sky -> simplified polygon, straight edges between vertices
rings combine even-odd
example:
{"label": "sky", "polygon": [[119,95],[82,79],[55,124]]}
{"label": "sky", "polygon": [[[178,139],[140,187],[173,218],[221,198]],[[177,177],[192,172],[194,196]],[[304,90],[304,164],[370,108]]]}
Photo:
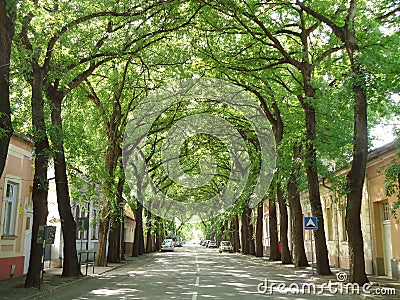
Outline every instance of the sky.
{"label": "sky", "polygon": [[372,141],[372,148],[374,149],[382,146],[393,141],[396,137],[394,134],[394,124],[389,125],[387,124],[382,124],[375,127],[371,130],[369,134]]}

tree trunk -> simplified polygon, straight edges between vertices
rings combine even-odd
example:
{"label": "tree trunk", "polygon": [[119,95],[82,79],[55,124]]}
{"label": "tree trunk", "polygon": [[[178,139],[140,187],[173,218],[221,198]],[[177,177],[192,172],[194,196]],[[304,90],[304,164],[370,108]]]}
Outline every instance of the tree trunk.
{"label": "tree trunk", "polygon": [[142,204],[138,202],[137,205],[138,205],[136,209],[135,210],[135,215],[136,225],[134,235],[134,240],[132,256],[135,257],[144,254],[144,247],[143,226],[143,217],[142,219],[143,208]]}
{"label": "tree trunk", "polygon": [[148,209],[147,212],[147,216],[146,221],[147,219],[146,226],[146,247],[145,252],[147,253],[151,253],[153,250],[153,245],[152,226],[152,215],[150,211]]}
{"label": "tree trunk", "polygon": [[11,115],[9,95],[9,82],[10,62],[11,48],[15,25],[16,7],[17,1],[0,1],[0,178],[3,173],[7,157],[9,143],[13,132],[11,120]]}
{"label": "tree trunk", "polygon": [[120,219],[115,217],[109,231],[108,243],[107,260],[108,263],[119,263],[121,255],[120,254],[120,238],[121,224]]}
{"label": "tree trunk", "polygon": [[269,222],[270,244],[270,253],[269,260],[272,261],[277,261],[281,260],[281,255],[279,249],[279,245],[277,221],[276,209],[276,205],[275,201],[270,199],[269,202]]}
{"label": "tree trunk", "polygon": [[246,207],[247,213],[248,234],[249,252],[250,255],[255,255],[255,242],[253,237],[254,235],[254,229],[252,219],[252,210],[250,207]]}
{"label": "tree trunk", "polygon": [[360,217],[362,197],[362,191],[364,182],[368,148],[367,119],[367,103],[365,85],[365,76],[357,59],[356,53],[358,50],[358,45],[357,38],[354,31],[354,21],[356,14],[358,0],[350,0],[344,25],[340,27],[330,20],[308,7],[301,1],[295,3],[312,16],[328,25],[334,33],[345,45],[349,58],[353,77],[354,107],[354,118],[353,159],[351,169],[347,176],[346,186],[349,193],[347,194],[346,223],[349,241],[350,269],[350,282],[355,282],[361,285],[368,282],[368,279],[365,272],[364,251]]}
{"label": "tree trunk", "polygon": [[220,228],[218,236],[217,234],[215,241],[216,240],[217,245],[219,245],[219,244],[223,239],[225,230],[225,226],[223,222],[220,224]]}
{"label": "tree trunk", "polygon": [[33,221],[30,259],[28,273],[26,277],[25,284],[25,288],[38,286],[40,282],[41,259],[43,250],[41,243],[37,243],[38,232],[40,225],[46,225],[48,212],[47,198],[48,194],[48,186],[47,171],[49,159],[49,145],[45,122],[43,94],[43,73],[40,67],[36,64],[33,68],[31,85],[32,89],[31,105],[32,113],[32,127],[35,134],[34,138],[35,148],[35,170],[32,195],[33,205]]}
{"label": "tree trunk", "polygon": [[236,214],[234,219],[233,222],[233,244],[234,252],[240,252],[241,246],[240,242],[239,227],[239,218],[237,214]]}
{"label": "tree trunk", "polygon": [[107,199],[104,199],[99,222],[99,230],[98,245],[96,262],[96,266],[107,266],[106,255],[106,249],[108,233],[109,225],[109,219],[108,215],[109,211],[109,204]]}
{"label": "tree trunk", "polygon": [[344,29],[344,40],[351,64],[351,68],[353,76],[354,108],[354,120],[353,155],[353,159],[350,171],[347,176],[346,186],[348,191],[347,198],[346,217],[345,219],[349,245],[350,267],[350,274],[349,281],[361,285],[369,282],[365,270],[364,247],[360,216],[363,193],[363,186],[365,178],[368,150],[367,102],[367,97],[365,79],[365,75],[357,59],[356,52],[358,52],[358,44],[354,29],[354,19],[356,14],[357,0],[350,1],[349,16]]}
{"label": "tree trunk", "polygon": [[249,254],[250,250],[249,240],[248,235],[249,235],[248,226],[247,214],[246,207],[245,207],[242,212],[241,225],[241,237],[242,253],[245,254]]}
{"label": "tree trunk", "polygon": [[295,164],[297,160],[300,159],[300,147],[298,146],[293,147],[294,157],[289,180],[288,185],[288,198],[292,221],[293,226],[292,230],[293,252],[293,258],[295,267],[305,267],[309,265],[306,255],[304,246],[303,225],[303,217],[301,205],[300,200],[300,195],[299,191],[297,187],[297,179],[299,171],[299,166]]}
{"label": "tree trunk", "polygon": [[286,202],[284,198],[283,191],[279,182],[277,185],[277,196],[279,208],[280,216],[280,241],[281,255],[281,259],[283,264],[291,264],[293,263],[291,257],[288,242],[288,216]]}
{"label": "tree trunk", "polygon": [[120,220],[119,224],[120,228],[120,234],[119,238],[120,246],[120,257],[119,261],[122,262],[121,261],[125,260],[125,249],[124,245],[125,239],[125,208],[126,204],[125,200],[123,196],[123,192],[125,183],[125,176],[122,158],[122,147],[119,146],[118,155],[119,153],[119,163],[120,173],[118,181],[117,190],[118,204],[121,210],[120,213]]}
{"label": "tree trunk", "polygon": [[[117,187],[117,200],[119,212],[118,214],[113,213],[113,223],[110,229],[108,240],[108,245],[107,262],[112,263],[120,263],[123,256],[123,233],[124,225],[125,211],[124,206],[123,191],[125,180],[123,173],[123,167],[122,160],[118,159],[122,157],[122,148],[118,146],[118,155],[116,159],[119,163],[118,166],[120,170]],[[112,170],[111,174],[115,173]]]}
{"label": "tree trunk", "polygon": [[234,220],[230,220],[229,225],[229,235],[228,240],[231,241],[233,249],[235,249],[235,247],[234,242],[235,244],[234,237]]}
{"label": "tree trunk", "polygon": [[[355,282],[361,285],[369,282],[365,272],[364,246],[360,219],[362,198],[367,158],[368,145],[367,122],[367,106],[366,93],[363,86],[354,84],[353,89],[355,94],[354,105],[354,130],[353,153],[353,160],[351,169],[347,176],[347,188],[349,192],[347,196],[346,219],[345,217],[349,245],[350,265],[350,282]],[[353,66],[353,71],[357,76],[357,78],[363,78],[358,68]]]}
{"label": "tree trunk", "polygon": [[153,236],[151,232],[149,231],[147,232],[146,233],[146,238],[145,253],[147,253],[148,254],[153,252]]}
{"label": "tree trunk", "polygon": [[63,133],[62,126],[61,105],[64,94],[61,92],[56,92],[48,94],[52,101],[51,118],[54,132],[50,136],[54,149],[55,147],[54,159],[55,175],[58,210],[62,221],[61,224],[63,238],[64,252],[62,277],[66,277],[81,276],[81,269],[78,262],[76,244],[76,224],[71,209],[66,164],[63,143]]}
{"label": "tree trunk", "polygon": [[263,255],[263,215],[264,211],[263,206],[263,202],[260,202],[257,207],[257,214],[256,233],[256,251],[255,255],[258,257],[262,257]]}
{"label": "tree trunk", "polygon": [[[118,132],[115,131],[115,128],[109,128],[108,133],[108,141],[109,143],[106,151],[106,155],[105,168],[107,176],[105,179],[105,186],[107,187],[103,194],[104,198],[103,203],[99,225],[99,231],[98,248],[96,266],[106,266],[107,264],[106,250],[107,246],[107,240],[110,222],[110,214],[112,213],[109,201],[114,197],[119,198],[113,191],[114,181],[114,174],[116,169],[119,156],[121,152],[118,142]],[[114,245],[118,245],[119,241],[119,234],[114,234],[110,237],[115,240],[110,242]],[[110,251],[118,250],[114,248]],[[113,259],[117,256],[113,254]],[[119,249],[119,245],[117,248]]]}
{"label": "tree trunk", "polygon": [[320,197],[318,172],[317,167],[317,155],[314,143],[316,139],[316,113],[312,101],[315,95],[315,90],[312,85],[311,80],[312,76],[313,66],[303,62],[301,72],[302,74],[304,87],[303,87],[306,98],[299,98],[305,113],[306,133],[307,142],[306,147],[306,152],[304,160],[306,169],[310,204],[313,215],[318,218],[318,230],[314,231],[316,254],[317,271],[319,275],[327,275],[331,274],[329,263],[328,252],[325,234],[322,207]]}
{"label": "tree trunk", "polygon": [[155,252],[159,251],[161,249],[161,245],[163,238],[163,232],[162,225],[160,217],[156,216],[156,221],[155,219],[156,225],[155,239],[154,250]]}
{"label": "tree trunk", "polygon": [[319,182],[316,161],[316,150],[313,144],[316,136],[315,123],[315,109],[306,101],[304,104],[306,115],[307,138],[308,142],[306,148],[305,165],[307,176],[309,196],[309,199],[313,216],[318,218],[318,230],[314,230],[315,245],[316,251],[316,270],[319,275],[327,275],[331,274],[329,263],[327,246],[325,234],[322,207],[320,199]]}

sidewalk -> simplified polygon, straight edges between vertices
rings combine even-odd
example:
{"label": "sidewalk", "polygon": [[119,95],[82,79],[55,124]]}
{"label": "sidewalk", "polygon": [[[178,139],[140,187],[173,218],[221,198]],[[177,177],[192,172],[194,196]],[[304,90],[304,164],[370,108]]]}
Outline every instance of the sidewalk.
{"label": "sidewalk", "polygon": [[[338,283],[342,282],[344,286],[348,285],[351,289],[351,285],[348,281],[349,270],[339,268],[331,267],[332,275],[319,275],[315,273],[315,267],[314,269],[314,274],[311,267],[304,268],[300,268],[296,269],[293,265],[282,265],[280,261],[274,262],[268,261],[267,264],[277,269],[283,269],[290,272],[297,278],[306,278],[310,281],[318,285],[326,284],[330,281],[334,283]],[[369,299],[375,298],[394,299],[400,299],[400,282],[395,280],[390,277],[386,276],[371,275],[367,275],[369,281],[370,287],[368,290],[371,294],[364,294],[362,298]],[[383,295],[384,294],[376,295],[377,290],[387,291],[390,289],[395,289],[395,295],[389,295],[391,294]],[[267,260],[267,257],[263,257],[263,259]]]}
{"label": "sidewalk", "polygon": [[84,280],[91,277],[95,277],[114,269],[124,265],[131,260],[127,260],[126,262],[118,263],[109,263],[107,267],[94,267],[94,274],[93,271],[93,267],[89,266],[87,270],[87,276],[85,276],[86,272],[86,265],[82,265],[81,271],[84,276],[79,278],[75,277],[61,277],[62,272],[62,268],[52,268],[46,269],[43,278],[43,282],[41,285],[40,290],[37,288],[24,288],[25,276],[6,280],[0,281],[0,299],[5,300],[11,299],[15,300],[26,299],[34,299],[38,298],[40,294],[51,291],[60,287],[68,285],[81,280]]}

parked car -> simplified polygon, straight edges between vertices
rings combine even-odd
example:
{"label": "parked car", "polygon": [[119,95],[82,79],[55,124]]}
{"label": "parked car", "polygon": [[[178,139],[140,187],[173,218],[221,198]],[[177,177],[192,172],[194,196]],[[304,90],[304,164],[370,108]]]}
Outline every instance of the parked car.
{"label": "parked car", "polygon": [[210,248],[217,248],[217,244],[216,241],[209,241],[207,247]]}
{"label": "parked car", "polygon": [[208,244],[210,240],[206,240],[202,241],[202,244],[200,245],[207,247]]}
{"label": "parked car", "polygon": [[182,247],[183,246],[183,242],[177,241],[174,242],[174,247]]}
{"label": "parked car", "polygon": [[174,241],[171,239],[164,239],[161,245],[161,251],[174,251]]}
{"label": "parked car", "polygon": [[231,242],[229,241],[221,241],[219,248],[219,252],[221,253],[227,251],[232,253],[233,251],[233,247]]}

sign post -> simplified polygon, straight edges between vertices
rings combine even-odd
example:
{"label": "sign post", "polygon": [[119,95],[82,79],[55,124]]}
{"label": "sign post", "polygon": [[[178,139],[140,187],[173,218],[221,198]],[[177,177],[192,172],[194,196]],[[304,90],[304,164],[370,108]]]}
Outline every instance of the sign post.
{"label": "sign post", "polygon": [[42,244],[42,255],[40,265],[40,276],[38,289],[40,290],[41,284],[43,281],[45,256],[45,252],[46,244],[54,244],[56,229],[56,227],[54,226],[39,225],[39,228],[37,238],[37,243]]}
{"label": "sign post", "polygon": [[[307,230],[318,230],[318,221],[317,217],[304,217],[304,229]],[[314,261],[313,260],[314,255],[313,254],[313,234],[311,234],[311,253],[312,263],[311,261],[312,269],[312,275],[314,275],[314,270],[313,265]]]}

